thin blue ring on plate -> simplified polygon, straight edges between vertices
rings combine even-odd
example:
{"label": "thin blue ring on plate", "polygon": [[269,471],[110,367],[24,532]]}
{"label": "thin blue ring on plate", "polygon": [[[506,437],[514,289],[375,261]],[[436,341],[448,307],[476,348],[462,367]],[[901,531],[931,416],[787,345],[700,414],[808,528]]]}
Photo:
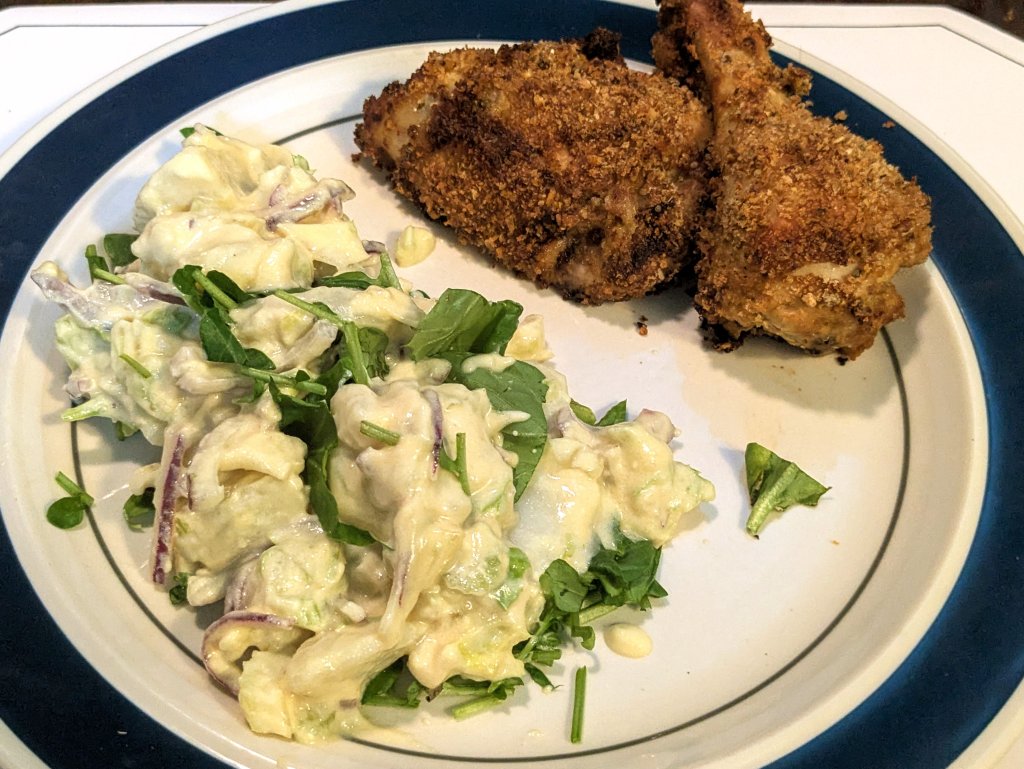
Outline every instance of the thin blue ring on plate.
{"label": "thin blue ring on plate", "polygon": [[[949,765],[982,731],[1024,677],[1024,603],[1015,599],[1024,591],[1024,574],[1017,559],[1024,550],[1024,516],[1019,515],[1024,489],[1024,400],[1019,383],[1024,367],[1024,257],[1003,226],[969,186],[917,139],[901,128],[883,129],[886,116],[838,85],[818,75],[814,91],[815,110],[824,115],[846,109],[851,129],[884,142],[887,156],[920,183],[933,199],[935,259],[966,319],[981,366],[989,414],[990,460],[981,522],[965,566],[945,607],[920,644],[884,685],[843,720],[791,754],[771,764],[771,769],[883,769],[935,769]],[[32,260],[63,216],[102,174],[139,143],[186,112],[226,92],[273,73],[331,56],[388,45],[455,39],[546,39],[580,36],[599,25],[621,32],[626,56],[648,61],[653,12],[596,0],[526,0],[511,4],[456,0],[425,4],[415,0],[351,0],[309,7],[288,8],[185,48],[114,86],[45,135],[0,182],[0,312],[5,319]],[[50,767],[214,767],[222,764],[154,723],[101,678],[63,636],[34,594],[13,553],[6,530],[0,528],[0,582],[5,596],[0,637],[5,663],[0,674],[0,718]]]}

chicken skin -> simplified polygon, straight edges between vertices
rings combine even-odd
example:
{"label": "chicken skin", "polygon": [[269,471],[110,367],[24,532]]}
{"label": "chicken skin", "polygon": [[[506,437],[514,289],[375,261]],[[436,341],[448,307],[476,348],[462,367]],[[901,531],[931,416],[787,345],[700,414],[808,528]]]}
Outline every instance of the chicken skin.
{"label": "chicken skin", "polygon": [[715,172],[708,222],[701,233],[695,304],[712,341],[722,349],[734,349],[747,334],[767,334],[814,353],[833,353],[850,360],[869,348],[883,325],[904,315],[904,303],[891,282],[895,272],[924,261],[931,250],[930,201],[920,188],[885,160],[879,143],[853,135],[846,127],[812,114],[800,98],[809,90],[809,75],[795,68],[781,69],[769,58],[770,38],[762,25],[747,14],[738,0],[662,0],[653,48],[659,68],[689,83],[703,77],[703,90],[711,104],[714,128],[708,155]]}
{"label": "chicken skin", "polygon": [[695,241],[707,191],[704,154],[712,127],[706,105],[668,77],[629,70],[619,54],[617,36],[599,30],[581,41],[524,43],[495,50],[469,48],[433,54],[406,83],[394,82],[364,104],[364,119],[354,132],[358,148],[388,175],[397,191],[455,230],[461,240],[481,248],[509,270],[581,303],[594,304],[643,296],[671,282],[696,255]]}

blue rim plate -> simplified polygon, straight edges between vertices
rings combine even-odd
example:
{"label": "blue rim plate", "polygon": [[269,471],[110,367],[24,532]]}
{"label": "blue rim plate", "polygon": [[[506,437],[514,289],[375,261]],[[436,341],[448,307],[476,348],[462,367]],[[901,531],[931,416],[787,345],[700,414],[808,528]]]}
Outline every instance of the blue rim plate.
{"label": "blue rim plate", "polygon": [[[982,514],[967,560],[948,601],[922,641],[882,686],[844,718],[800,748],[771,764],[771,769],[892,767],[926,769],[948,766],[975,740],[1024,678],[1024,605],[1015,599],[1024,587],[1017,554],[1024,552],[1024,516],[1019,516],[1024,482],[1024,402],[1018,382],[1024,367],[1024,306],[1019,287],[1024,285],[1024,257],[1005,227],[964,180],[911,133],[901,128],[882,129],[885,115],[832,80],[815,77],[814,108],[823,115],[846,109],[853,130],[884,142],[888,158],[919,180],[933,198],[936,262],[963,315],[981,368],[988,416],[989,460]],[[66,212],[108,169],[149,136],[189,110],[262,77],[333,56],[398,44],[444,40],[557,38],[579,36],[599,25],[621,32],[625,56],[645,61],[654,24],[652,10],[593,0],[542,0],[498,5],[462,0],[423,4],[415,0],[350,0],[310,5],[285,4],[192,37],[191,43],[112,85],[36,141],[0,181],[0,305],[5,320],[31,262]],[[223,764],[161,727],[108,684],[68,642],[35,595],[16,557],[6,528],[0,526],[0,581],[5,595],[0,637],[6,662],[0,682],[0,718],[50,767],[219,767]]]}

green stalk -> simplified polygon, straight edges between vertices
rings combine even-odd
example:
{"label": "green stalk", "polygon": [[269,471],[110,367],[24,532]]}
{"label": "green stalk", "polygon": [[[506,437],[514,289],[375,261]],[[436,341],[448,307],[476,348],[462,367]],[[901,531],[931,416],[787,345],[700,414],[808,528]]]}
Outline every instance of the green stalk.
{"label": "green stalk", "polygon": [[579,743],[582,739],[587,670],[585,666],[577,669],[575,674],[573,704],[570,739],[572,743]]}
{"label": "green stalk", "polygon": [[196,271],[194,279],[217,303],[229,310],[235,309],[239,304],[235,301],[214,284],[208,277],[200,271]]}
{"label": "green stalk", "polygon": [[360,432],[364,435],[385,444],[392,446],[397,445],[401,437],[400,434],[387,429],[363,419],[360,424]]}

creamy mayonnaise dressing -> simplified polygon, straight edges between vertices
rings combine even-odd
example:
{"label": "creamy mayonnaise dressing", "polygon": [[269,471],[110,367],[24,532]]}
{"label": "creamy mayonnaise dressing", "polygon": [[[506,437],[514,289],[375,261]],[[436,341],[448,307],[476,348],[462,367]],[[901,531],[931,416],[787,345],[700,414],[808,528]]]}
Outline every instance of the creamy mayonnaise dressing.
{"label": "creamy mayonnaise dressing", "polygon": [[648,656],[653,650],[653,641],[644,629],[637,625],[629,623],[613,623],[604,629],[604,640],[609,649],[615,653],[628,658],[640,658]]}
{"label": "creamy mayonnaise dressing", "polygon": [[[525,675],[513,648],[529,637],[545,604],[538,577],[557,558],[583,572],[595,553],[621,535],[662,546],[678,533],[687,515],[714,495],[711,484],[672,456],[673,427],[666,416],[646,410],[631,421],[604,427],[583,424],[573,412],[565,378],[546,362],[551,358],[540,316],[525,316],[502,353],[478,354],[460,362],[462,375],[499,374],[528,361],[544,378],[547,439],[532,478],[517,501],[513,471],[519,460],[504,442],[530,414],[496,410],[487,392],[448,380],[453,363],[440,357],[411,360],[405,348],[434,302],[403,287],[372,285],[364,289],[313,284],[318,278],[352,269],[376,277],[382,261],[366,248],[340,206],[352,193],[341,181],[315,179],[303,162],[281,147],[249,145],[198,126],[178,153],[144,185],[136,205],[135,263],[120,271],[126,284],[74,288],[56,266],[44,265],[33,277],[47,295],[69,311],[57,324],[57,344],[72,370],[67,389],[77,402],[66,416],[103,415],[165,447],[161,463],[141,468],[132,491],[156,487],[155,580],[184,579],[188,603],[198,606],[223,600],[225,614],[208,629],[202,653],[210,673],[236,695],[252,730],[310,742],[368,728],[359,703],[365,685],[381,670],[404,656],[409,673],[431,690],[455,675],[489,681]],[[386,334],[385,375],[340,385],[328,404],[336,445],[324,461],[325,482],[337,505],[339,521],[372,534],[372,544],[356,546],[330,538],[311,509],[310,446],[282,429],[282,411],[268,391],[254,397],[253,382],[235,365],[208,361],[197,317],[167,280],[186,264],[226,273],[245,291],[265,293],[230,309],[231,332],[241,345],[269,356],[276,374],[319,376],[329,365],[340,327],[268,292],[282,288],[344,322]],[[649,652],[649,638],[636,626],[612,625],[605,634],[609,648],[630,657]],[[418,261],[433,246],[427,230],[403,235],[400,264]],[[444,466],[462,451],[463,471]]]}

